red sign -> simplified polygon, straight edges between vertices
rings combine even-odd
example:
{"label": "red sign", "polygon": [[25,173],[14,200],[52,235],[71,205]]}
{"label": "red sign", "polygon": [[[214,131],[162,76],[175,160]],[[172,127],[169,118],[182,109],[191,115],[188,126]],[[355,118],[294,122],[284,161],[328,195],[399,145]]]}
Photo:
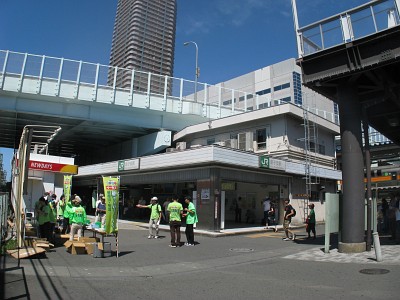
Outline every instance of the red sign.
{"label": "red sign", "polygon": [[46,171],[57,172],[62,173],[77,174],[78,168],[79,167],[75,165],[71,165],[63,164],[46,162],[32,161],[30,159],[29,164],[29,169],[39,170]]}

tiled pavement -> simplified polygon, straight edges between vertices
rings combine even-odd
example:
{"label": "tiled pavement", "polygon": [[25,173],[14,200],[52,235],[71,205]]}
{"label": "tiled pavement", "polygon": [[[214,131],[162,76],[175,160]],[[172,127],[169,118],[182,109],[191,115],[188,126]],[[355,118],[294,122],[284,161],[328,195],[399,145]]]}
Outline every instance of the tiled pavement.
{"label": "tiled pavement", "polygon": [[381,245],[382,262],[376,262],[376,256],[374,248],[369,252],[355,253],[339,253],[337,249],[333,249],[328,253],[324,253],[323,248],[319,247],[310,249],[294,254],[288,255],[283,258],[290,259],[309,261],[329,262],[342,263],[352,263],[382,265],[400,265],[400,245]]}

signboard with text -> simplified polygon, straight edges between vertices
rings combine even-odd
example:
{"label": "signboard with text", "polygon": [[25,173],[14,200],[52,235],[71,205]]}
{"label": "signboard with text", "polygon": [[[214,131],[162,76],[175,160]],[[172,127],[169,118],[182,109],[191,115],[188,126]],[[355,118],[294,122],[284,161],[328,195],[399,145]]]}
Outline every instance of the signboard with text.
{"label": "signboard with text", "polygon": [[284,161],[268,157],[269,156],[260,156],[259,159],[259,167],[262,168],[272,169],[285,171],[286,169],[286,162]]}
{"label": "signboard with text", "polygon": [[132,159],[128,160],[122,160],[118,161],[118,172],[122,172],[123,171],[139,169],[139,159]]}
{"label": "signboard with text", "polygon": [[76,165],[70,165],[57,163],[47,162],[34,161],[30,160],[29,163],[29,169],[46,171],[62,173],[75,174],[79,173],[78,172],[78,166]]}

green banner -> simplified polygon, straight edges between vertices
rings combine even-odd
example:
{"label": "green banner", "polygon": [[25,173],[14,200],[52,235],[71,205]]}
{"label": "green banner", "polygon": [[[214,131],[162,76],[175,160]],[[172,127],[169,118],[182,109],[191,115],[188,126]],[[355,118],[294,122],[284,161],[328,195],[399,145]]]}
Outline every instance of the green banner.
{"label": "green banner", "polygon": [[104,192],[106,201],[106,219],[105,230],[107,234],[114,233],[118,231],[118,225],[117,221],[119,205],[119,191],[120,177],[103,177]]}
{"label": "green banner", "polygon": [[70,200],[71,196],[72,180],[72,175],[64,175],[64,180],[63,193],[65,197],[65,203],[68,203],[71,199]]}

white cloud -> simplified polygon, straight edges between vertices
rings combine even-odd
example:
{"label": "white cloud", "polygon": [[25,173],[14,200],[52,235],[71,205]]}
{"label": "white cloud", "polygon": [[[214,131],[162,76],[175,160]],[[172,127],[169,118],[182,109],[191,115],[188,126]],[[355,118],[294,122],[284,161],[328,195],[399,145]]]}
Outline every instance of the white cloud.
{"label": "white cloud", "polygon": [[268,10],[271,6],[273,4],[273,0],[215,0],[215,6],[216,10],[222,15],[231,20],[228,22],[236,26],[240,26],[244,24],[248,20],[250,19],[254,12],[261,10]]}
{"label": "white cloud", "polygon": [[211,24],[206,21],[201,21],[192,19],[190,20],[189,20],[187,25],[184,30],[185,34],[190,35],[197,32],[206,33],[208,33],[210,30],[210,26]]}

